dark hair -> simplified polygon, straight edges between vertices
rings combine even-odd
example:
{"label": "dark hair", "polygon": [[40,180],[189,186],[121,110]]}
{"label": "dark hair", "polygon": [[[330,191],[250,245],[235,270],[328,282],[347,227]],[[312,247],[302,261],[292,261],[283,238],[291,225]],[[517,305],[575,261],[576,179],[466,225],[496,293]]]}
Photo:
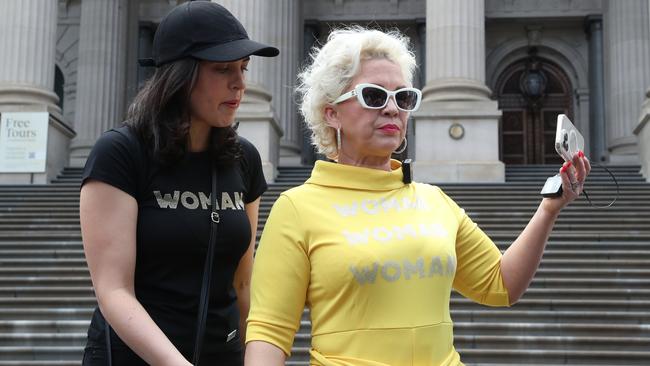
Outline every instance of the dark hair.
{"label": "dark hair", "polygon": [[[198,75],[199,61],[191,58],[186,58],[160,66],[155,71],[152,77],[147,80],[132,102],[128,111],[126,125],[130,126],[144,144],[149,154],[157,161],[165,165],[172,165],[185,157],[188,151],[191,113],[190,112],[190,96]],[[237,133],[235,127],[213,128],[211,130],[210,142],[208,149],[215,160],[221,163],[237,161],[241,156],[241,147],[237,139]]]}

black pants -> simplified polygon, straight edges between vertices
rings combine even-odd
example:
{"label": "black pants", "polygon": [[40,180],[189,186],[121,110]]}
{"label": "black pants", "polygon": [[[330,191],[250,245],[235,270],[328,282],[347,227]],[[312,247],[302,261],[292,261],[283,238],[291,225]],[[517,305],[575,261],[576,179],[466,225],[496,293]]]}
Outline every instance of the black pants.
{"label": "black pants", "polygon": [[[243,365],[243,356],[241,351],[231,351],[219,353],[213,353],[206,350],[200,361],[200,366],[239,366]],[[112,362],[113,366],[146,366],[148,364],[127,347],[121,346],[116,346],[111,349]],[[108,362],[105,344],[93,344],[89,342],[85,348],[83,357],[82,366],[107,366]]]}
{"label": "black pants", "polygon": [[[96,311],[91,322],[88,332],[87,342],[84,352],[82,366],[108,366],[106,334],[106,323],[100,312]],[[201,358],[199,362],[199,366],[243,366],[243,352],[240,339],[238,336],[227,345],[206,341],[202,349]],[[111,344],[110,349],[113,366],[146,366],[147,364],[126,345],[111,328],[110,330]],[[186,343],[184,351],[180,349],[190,361],[193,349],[193,345]]]}

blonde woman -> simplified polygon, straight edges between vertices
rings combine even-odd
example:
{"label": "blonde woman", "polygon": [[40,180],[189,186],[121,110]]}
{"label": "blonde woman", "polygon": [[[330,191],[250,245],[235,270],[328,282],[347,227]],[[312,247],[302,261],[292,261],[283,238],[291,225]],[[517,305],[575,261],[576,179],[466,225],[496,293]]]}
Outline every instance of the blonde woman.
{"label": "blonde woman", "polygon": [[[561,167],[564,195],[555,199],[544,199],[526,228],[502,256],[496,246],[439,187],[405,180],[399,161],[391,160],[391,152],[404,147],[409,114],[419,107],[421,92],[411,87],[415,61],[402,34],[355,28],[333,31],[325,45],[314,53],[312,64],[301,74],[302,112],[312,132],[312,139],[318,150],[337,162],[318,161],[307,183],[283,193],[273,207],[262,236],[253,272],[251,311],[248,319],[246,365],[282,365],[289,354],[305,305],[309,307],[312,326],[311,365],[391,365],[463,365],[453,343],[453,329],[449,311],[450,293],[453,288],[474,301],[493,306],[508,306],[517,301],[527,288],[539,264],[545,244],[560,210],[579,195],[581,185],[589,172],[589,163],[584,157],[575,156],[572,165]],[[571,191],[571,181],[579,184],[577,191]]]}

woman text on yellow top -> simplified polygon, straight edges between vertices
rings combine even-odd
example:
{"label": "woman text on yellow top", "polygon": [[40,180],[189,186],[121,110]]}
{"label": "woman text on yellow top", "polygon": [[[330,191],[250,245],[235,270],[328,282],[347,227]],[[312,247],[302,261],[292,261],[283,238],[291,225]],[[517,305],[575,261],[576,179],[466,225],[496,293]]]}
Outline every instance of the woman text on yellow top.
{"label": "woman text on yellow top", "polygon": [[[528,286],[539,264],[545,244],[561,209],[577,197],[590,168],[586,158],[576,156],[571,167],[561,168],[565,195],[555,199],[544,199],[528,225],[502,256],[494,244],[448,196],[437,187],[419,183],[404,183],[400,163],[391,159],[391,153],[404,146],[409,113],[417,109],[421,99],[420,91],[411,87],[415,60],[401,34],[354,28],[333,32],[324,46],[313,54],[313,63],[301,74],[302,112],[312,132],[313,141],[320,151],[337,162],[317,162],[308,181],[301,186],[283,193],[273,207],[262,236],[253,272],[250,315],[248,319],[246,365],[282,365],[289,354],[305,305],[309,307],[312,324],[311,365],[462,365],[453,343],[453,330],[449,309],[450,293],[453,288],[474,301],[493,306],[507,306],[517,301]],[[571,190],[571,181],[579,183],[577,192]]]}

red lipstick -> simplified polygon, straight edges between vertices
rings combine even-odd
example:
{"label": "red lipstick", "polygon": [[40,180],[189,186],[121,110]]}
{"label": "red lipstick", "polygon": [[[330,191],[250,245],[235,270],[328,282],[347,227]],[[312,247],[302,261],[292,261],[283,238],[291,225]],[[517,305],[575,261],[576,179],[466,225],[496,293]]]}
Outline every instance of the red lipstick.
{"label": "red lipstick", "polygon": [[238,108],[240,101],[236,99],[234,100],[230,100],[223,103],[221,103],[231,108]]}
{"label": "red lipstick", "polygon": [[400,127],[395,124],[387,124],[380,127],[380,130],[391,133],[396,133],[400,131]]}

